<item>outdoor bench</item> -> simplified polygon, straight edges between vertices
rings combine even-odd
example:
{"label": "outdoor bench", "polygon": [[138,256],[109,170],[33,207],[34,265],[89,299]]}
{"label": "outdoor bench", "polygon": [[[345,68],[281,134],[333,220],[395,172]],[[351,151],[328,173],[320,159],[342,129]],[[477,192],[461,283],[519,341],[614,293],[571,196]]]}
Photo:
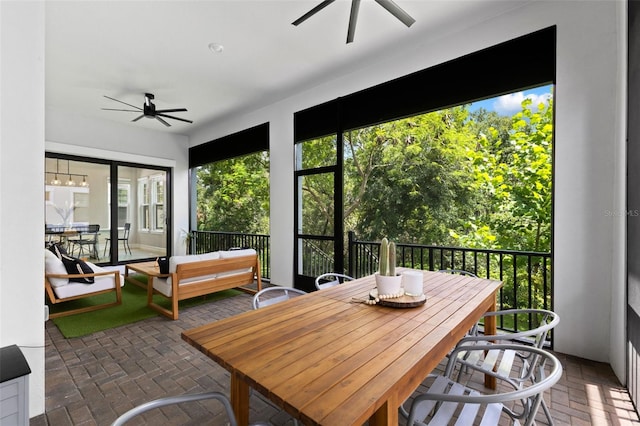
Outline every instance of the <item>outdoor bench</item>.
{"label": "outdoor bench", "polygon": [[[253,292],[253,290],[241,287],[257,282],[257,291],[262,289],[260,266],[257,254],[254,249],[245,249],[243,250],[219,251],[195,255],[173,256],[169,257],[169,270],[167,275],[153,277],[152,286],[148,286],[148,306],[169,318],[176,320],[179,316],[178,301],[238,287],[241,289]],[[170,300],[170,309],[164,308],[153,301],[153,294],[160,294]]]}

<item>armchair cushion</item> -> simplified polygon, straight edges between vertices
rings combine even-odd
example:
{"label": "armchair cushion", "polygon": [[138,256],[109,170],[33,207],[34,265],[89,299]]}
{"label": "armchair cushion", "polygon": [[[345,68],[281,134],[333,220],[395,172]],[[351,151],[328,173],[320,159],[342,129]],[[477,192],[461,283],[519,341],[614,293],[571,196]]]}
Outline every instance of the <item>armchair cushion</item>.
{"label": "armchair cushion", "polygon": [[[63,254],[61,260],[68,274],[93,274],[94,271],[87,263],[80,259],[76,258]],[[70,277],[69,280],[71,282],[77,282],[87,284],[92,284],[96,281],[92,275],[88,277]]]}
{"label": "armchair cushion", "polygon": [[[45,273],[48,274],[64,275],[68,274],[68,273],[63,263],[53,252],[48,249],[45,249]],[[53,287],[59,287],[69,284],[69,278],[50,278],[49,281]]]}
{"label": "armchair cushion", "polygon": [[[95,276],[95,283],[89,286],[88,285],[75,282],[69,282],[68,285],[53,288],[57,297],[62,298],[76,297],[78,296],[87,295],[104,290],[112,289],[116,286],[123,287],[125,283],[123,275],[119,274],[119,282],[116,282],[113,274],[108,274],[110,275]],[[114,270],[110,267],[104,268],[96,265],[90,262],[86,262],[94,271],[94,273],[102,273]]]}
{"label": "armchair cushion", "polygon": [[49,245],[48,250],[52,253],[59,259],[61,260],[63,255],[68,255],[68,253],[64,247],[60,244],[59,243],[56,243]]}

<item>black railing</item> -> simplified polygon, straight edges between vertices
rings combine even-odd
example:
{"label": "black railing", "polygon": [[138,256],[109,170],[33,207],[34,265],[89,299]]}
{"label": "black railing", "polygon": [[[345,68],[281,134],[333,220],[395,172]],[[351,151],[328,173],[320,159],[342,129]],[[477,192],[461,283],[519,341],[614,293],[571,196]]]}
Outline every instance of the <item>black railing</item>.
{"label": "black railing", "polygon": [[[481,249],[396,243],[398,266],[435,271],[445,269],[465,270],[480,277],[503,281],[504,285],[500,291],[497,300],[497,309],[552,309],[551,253],[547,253],[492,249]],[[190,243],[190,253],[200,253],[244,247],[254,248],[260,257],[262,277],[268,280],[270,276],[270,235],[206,231],[193,231]],[[379,242],[361,241],[356,240],[354,233],[350,231],[348,242],[348,269],[347,274],[356,278],[376,273],[378,266]],[[312,269],[303,271],[304,275],[315,276],[327,271],[332,271],[332,259],[317,246],[306,243],[303,254],[307,265],[316,265]],[[517,318],[503,320],[498,325],[498,329],[514,332],[535,326],[533,318],[522,315]]]}
{"label": "black railing", "polygon": [[[500,291],[497,300],[497,309],[552,309],[551,253],[547,253],[492,249],[481,249],[396,243],[397,265],[410,268],[435,271],[452,269],[468,271],[480,277],[503,281],[504,285]],[[357,241],[353,233],[349,233],[349,275],[357,278],[375,273],[378,268],[377,256],[379,252],[380,242]],[[507,319],[498,324],[499,329],[513,332],[537,326],[529,316],[522,315],[511,320]]]}
{"label": "black railing", "polygon": [[302,247],[303,252],[301,257],[304,258],[302,275],[312,277],[316,277],[329,271],[334,271],[334,260],[333,256],[328,254],[315,244],[308,240],[303,240]]}
{"label": "black railing", "polygon": [[252,248],[256,250],[260,263],[262,279],[268,280],[271,278],[270,269],[270,236],[262,234],[248,234],[227,232],[207,231],[192,231],[190,239],[189,250],[189,254],[199,254],[222,250],[227,250],[241,248]]}

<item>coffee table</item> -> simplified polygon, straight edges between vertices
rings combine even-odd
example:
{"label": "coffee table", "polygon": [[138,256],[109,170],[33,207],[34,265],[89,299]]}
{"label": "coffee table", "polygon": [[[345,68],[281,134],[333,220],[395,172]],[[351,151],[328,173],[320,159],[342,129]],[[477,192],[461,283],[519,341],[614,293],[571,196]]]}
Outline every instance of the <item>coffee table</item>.
{"label": "coffee table", "polygon": [[125,265],[125,271],[124,276],[125,280],[129,277],[129,270],[131,270],[148,276],[146,288],[143,284],[136,280],[130,281],[141,287],[149,289],[154,287],[152,283],[154,277],[168,277],[170,274],[160,274],[159,267],[156,261],[149,261],[147,262],[131,263]]}

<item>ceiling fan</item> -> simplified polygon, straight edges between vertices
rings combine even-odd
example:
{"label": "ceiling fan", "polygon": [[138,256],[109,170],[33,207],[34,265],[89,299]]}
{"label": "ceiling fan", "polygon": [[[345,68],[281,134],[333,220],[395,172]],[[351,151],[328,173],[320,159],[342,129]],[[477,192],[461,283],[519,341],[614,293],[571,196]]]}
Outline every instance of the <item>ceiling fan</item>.
{"label": "ceiling fan", "polygon": [[154,99],[154,95],[149,93],[145,93],[145,99],[143,108],[138,107],[111,97],[104,95],[105,98],[127,105],[136,109],[124,109],[102,108],[102,110],[122,111],[142,113],[141,115],[133,119],[132,122],[135,122],[144,117],[149,118],[154,118],[169,128],[170,124],[162,118],[173,119],[189,123],[193,123],[193,121],[169,115],[165,114],[171,112],[185,112],[188,110],[184,108],[157,110],[155,104],[151,101]]}
{"label": "ceiling fan", "polygon": [[[374,0],[388,11],[408,27],[410,27],[416,20],[391,0]],[[352,0],[350,17],[346,43],[351,43],[354,38],[356,24],[361,0]],[[297,26],[336,0],[325,0],[292,23],[295,26]]]}

